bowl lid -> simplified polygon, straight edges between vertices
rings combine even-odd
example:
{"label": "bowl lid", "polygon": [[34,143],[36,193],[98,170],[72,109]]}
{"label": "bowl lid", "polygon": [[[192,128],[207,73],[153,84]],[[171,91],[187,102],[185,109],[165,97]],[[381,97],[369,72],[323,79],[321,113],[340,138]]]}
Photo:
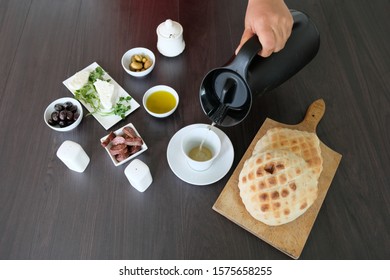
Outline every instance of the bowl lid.
{"label": "bowl lid", "polygon": [[160,24],[157,28],[157,35],[168,39],[174,39],[182,35],[183,31],[183,29],[181,25],[177,22],[170,20],[172,19],[167,19],[167,20]]}

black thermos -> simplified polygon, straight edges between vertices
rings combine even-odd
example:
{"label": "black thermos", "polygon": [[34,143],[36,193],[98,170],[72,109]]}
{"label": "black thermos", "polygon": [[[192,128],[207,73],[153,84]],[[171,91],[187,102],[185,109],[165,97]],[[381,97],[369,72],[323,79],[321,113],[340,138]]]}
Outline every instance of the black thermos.
{"label": "black thermos", "polygon": [[252,98],[275,88],[290,78],[299,71],[313,59],[318,51],[320,43],[320,38],[319,33],[316,27],[306,14],[295,10],[289,10],[292,14],[294,21],[292,32],[284,48],[280,51],[266,58],[261,57],[257,54],[261,49],[261,45],[257,37],[255,36],[247,41],[236,56],[223,67],[212,70],[205,77],[202,82],[200,89],[200,100],[202,108],[206,115],[216,124],[222,126],[232,126],[242,121],[249,112],[252,102]]}

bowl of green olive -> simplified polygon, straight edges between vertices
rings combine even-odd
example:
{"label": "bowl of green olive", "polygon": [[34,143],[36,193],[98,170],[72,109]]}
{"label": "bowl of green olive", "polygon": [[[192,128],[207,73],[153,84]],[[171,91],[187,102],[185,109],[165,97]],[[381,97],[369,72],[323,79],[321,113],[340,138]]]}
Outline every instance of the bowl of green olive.
{"label": "bowl of green olive", "polygon": [[137,47],[129,50],[123,55],[121,60],[124,70],[129,74],[135,77],[142,77],[148,75],[153,69],[155,65],[155,57],[154,53],[150,50],[146,48],[141,47]]}

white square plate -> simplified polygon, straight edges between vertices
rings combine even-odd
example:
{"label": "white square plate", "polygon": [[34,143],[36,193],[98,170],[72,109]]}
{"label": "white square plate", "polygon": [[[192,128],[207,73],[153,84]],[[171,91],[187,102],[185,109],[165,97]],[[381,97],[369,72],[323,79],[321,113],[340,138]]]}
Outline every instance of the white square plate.
{"label": "white square plate", "polygon": [[[107,130],[111,127],[123,119],[121,117],[116,115],[104,116],[95,113],[93,115],[102,126]],[[106,79],[110,79],[112,84],[116,87],[119,97],[125,97],[130,96],[116,81],[109,76],[106,71],[104,78]],[[126,117],[127,116],[141,106],[140,104],[134,100],[133,96],[130,101],[131,109],[126,112]],[[69,84],[72,80],[73,76],[72,76],[62,82],[74,96],[74,93],[69,86]],[[95,62],[81,70],[85,70],[92,71],[100,66]],[[79,102],[84,105],[86,109],[91,113],[92,109],[89,105],[82,101]]]}
{"label": "white square plate", "polygon": [[[112,145],[111,143],[107,146],[105,148],[107,152],[115,166],[118,166],[123,164],[136,157],[148,149],[147,145],[146,145],[144,140],[140,135],[132,123],[130,123],[122,127],[115,131],[113,132],[117,135],[123,135],[123,128],[127,127],[131,127],[135,132],[138,136],[142,138],[143,143],[141,147],[141,150],[128,157],[128,158],[120,162],[118,162],[114,156],[110,154],[109,149],[110,149]],[[100,142],[102,142],[106,139],[108,135],[106,135],[100,139]]]}

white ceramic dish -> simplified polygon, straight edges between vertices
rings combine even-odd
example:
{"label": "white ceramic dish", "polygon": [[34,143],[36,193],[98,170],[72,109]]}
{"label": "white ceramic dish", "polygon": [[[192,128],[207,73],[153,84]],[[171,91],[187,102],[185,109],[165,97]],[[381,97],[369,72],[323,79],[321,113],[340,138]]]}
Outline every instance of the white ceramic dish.
{"label": "white ceramic dish", "polygon": [[[177,92],[172,88],[168,86],[164,85],[158,85],[151,88],[145,92],[142,102],[143,102],[143,106],[148,113],[153,116],[158,118],[162,118],[166,117],[170,115],[175,111],[178,106],[179,102],[179,96]],[[147,102],[148,97],[158,91],[166,91],[170,93],[175,98],[176,102],[175,107],[171,110],[169,112],[163,113],[156,113],[149,110],[146,105],[146,100]]]}
{"label": "white ceramic dish", "polygon": [[194,124],[185,127],[178,131],[171,139],[168,145],[167,152],[167,157],[168,163],[171,169],[176,176],[187,183],[200,186],[203,185],[208,185],[217,182],[225,176],[232,166],[234,158],[234,149],[230,140],[226,134],[218,128],[213,128],[220,138],[221,140],[221,151],[211,167],[205,171],[195,171],[189,167],[184,156],[181,151],[181,140],[190,130],[196,127],[207,127],[207,124]]}
{"label": "white ceramic dish", "polygon": [[[128,127],[129,127],[133,128],[137,135],[142,138],[143,142],[141,149],[141,150],[135,153],[124,160],[119,162],[117,161],[115,157],[110,154],[109,149],[111,148],[112,144],[110,143],[105,149],[115,166],[118,166],[123,164],[136,157],[147,150],[148,148],[144,140],[138,132],[132,123],[130,123],[122,127],[115,131],[113,132],[117,135],[123,135],[123,128]],[[109,135],[106,135],[100,139],[100,142],[103,142],[106,138]]]}
{"label": "white ceramic dish", "polygon": [[[149,74],[154,68],[156,61],[154,53],[150,50],[146,48],[141,47],[137,47],[129,50],[122,56],[121,62],[122,66],[127,73],[135,77],[143,77]],[[138,72],[134,71],[131,71],[129,67],[131,61],[131,57],[134,55],[145,55],[149,57],[152,61],[152,65],[147,69],[143,71]]]}
{"label": "white ceramic dish", "polygon": [[[79,125],[82,120],[83,116],[83,110],[81,105],[79,101],[73,98],[69,97],[64,97],[53,101],[51,104],[49,104],[44,113],[44,120],[47,125],[52,129],[58,131],[64,132],[73,130],[75,128]],[[54,106],[57,104],[63,104],[67,102],[71,102],[73,104],[77,106],[77,112],[80,114],[77,120],[70,125],[65,127],[59,127],[59,125],[55,125],[55,126],[49,124],[48,121],[51,117],[51,115],[55,110]]]}
{"label": "white ceramic dish", "polygon": [[[123,119],[118,115],[103,116],[96,113],[93,115],[98,122],[107,130],[111,127]],[[105,79],[110,79],[112,84],[114,84],[116,90],[118,94],[118,97],[126,97],[130,95],[110,76],[106,73],[104,76]],[[130,103],[131,109],[126,112],[126,117],[127,116],[141,106],[134,98],[131,98]],[[73,76],[72,76],[62,82],[68,89],[70,91],[74,94],[74,89],[73,91],[70,85],[69,85],[72,80]],[[95,62],[81,70],[86,70],[91,71],[95,69],[100,65]],[[90,113],[93,109],[87,104],[81,101],[81,102],[86,108]]]}

